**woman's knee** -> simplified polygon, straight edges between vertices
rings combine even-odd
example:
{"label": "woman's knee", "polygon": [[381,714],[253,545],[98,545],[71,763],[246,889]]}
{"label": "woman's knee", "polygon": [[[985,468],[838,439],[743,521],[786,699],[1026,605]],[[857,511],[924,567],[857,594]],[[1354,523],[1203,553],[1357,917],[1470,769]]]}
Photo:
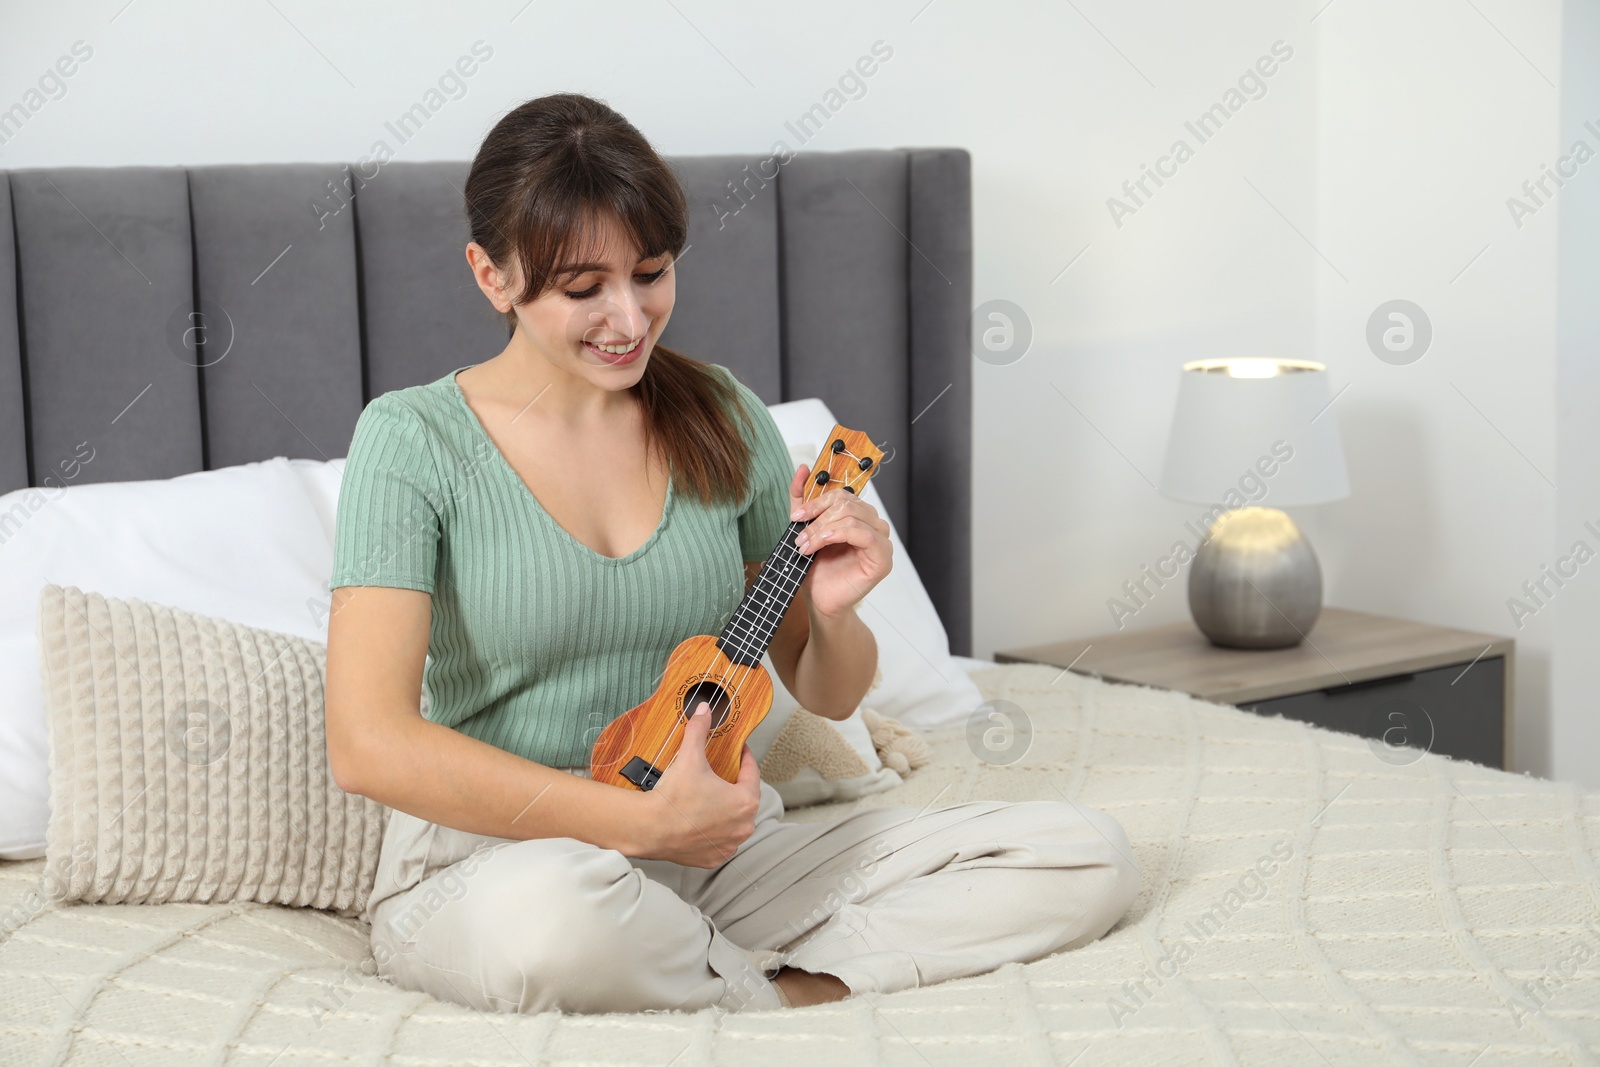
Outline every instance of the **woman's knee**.
{"label": "woman's knee", "polygon": [[1091,825],[1112,851],[1126,860],[1131,864],[1131,847],[1125,828],[1116,818],[1098,809],[1079,804],[1074,806],[1074,810]]}
{"label": "woman's knee", "polygon": [[1100,896],[1104,915],[1110,918],[1104,925],[1107,930],[1126,912],[1143,887],[1143,877],[1134,858],[1126,831],[1119,821],[1105,812],[1080,804],[1072,804],[1067,806],[1094,831],[1094,839],[1091,843],[1097,850],[1103,885]]}
{"label": "woman's knee", "polygon": [[540,1010],[557,1005],[562,991],[590,985],[606,968],[608,959],[624,965],[626,957],[613,943],[625,925],[624,915],[641,890],[642,877],[620,853],[592,847],[552,848],[553,839],[542,839],[538,848],[501,847],[472,870],[445,869],[417,886],[382,917],[387,930],[374,929],[375,956],[380,935],[386,935],[405,971],[428,971],[429,978],[454,974],[448,988],[477,1007],[495,1010]]}
{"label": "woman's knee", "polygon": [[643,876],[617,851],[587,846],[554,854],[545,849],[522,856],[509,849],[494,876],[483,881],[481,899],[473,899],[473,888],[462,901],[474,915],[474,933],[484,945],[502,944],[556,964],[572,951],[581,957],[581,946],[621,924],[622,914],[633,904],[642,888]]}
{"label": "woman's knee", "polygon": [[1102,811],[1073,801],[1040,801],[1014,804],[1008,814],[1015,822],[1010,835],[1020,843],[1026,843],[1037,858],[1038,867],[1054,870],[1068,883],[1075,898],[1091,902],[1094,914],[1105,920],[1104,929],[1109,929],[1127,910],[1144,885],[1126,833],[1119,821]]}

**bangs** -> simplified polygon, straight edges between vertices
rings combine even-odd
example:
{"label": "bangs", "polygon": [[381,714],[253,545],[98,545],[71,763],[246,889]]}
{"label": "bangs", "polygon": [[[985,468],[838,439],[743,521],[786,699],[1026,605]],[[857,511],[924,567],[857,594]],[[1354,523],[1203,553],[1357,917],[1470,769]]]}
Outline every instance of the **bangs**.
{"label": "bangs", "polygon": [[618,184],[611,189],[575,191],[533,185],[514,216],[510,237],[524,284],[515,302],[524,303],[535,299],[561,280],[561,272],[573,265],[603,261],[605,223],[614,222],[642,260],[669,252],[675,260],[686,242],[686,224],[679,211],[674,210],[671,192],[644,186]]}

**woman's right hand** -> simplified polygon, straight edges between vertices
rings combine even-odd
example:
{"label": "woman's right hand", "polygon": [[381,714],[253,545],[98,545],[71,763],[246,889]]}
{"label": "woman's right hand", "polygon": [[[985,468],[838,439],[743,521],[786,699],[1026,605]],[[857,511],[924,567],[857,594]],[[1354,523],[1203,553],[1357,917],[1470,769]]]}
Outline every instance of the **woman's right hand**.
{"label": "woman's right hand", "polygon": [[753,831],[760,800],[760,778],[756,759],[747,744],[743,746],[739,772],[735,783],[726,782],[708,763],[705,753],[711,718],[709,705],[702,701],[688,720],[678,752],[651,790],[642,795],[649,811],[650,835],[654,841],[645,858],[663,859],[686,866],[715,869],[730,858]]}

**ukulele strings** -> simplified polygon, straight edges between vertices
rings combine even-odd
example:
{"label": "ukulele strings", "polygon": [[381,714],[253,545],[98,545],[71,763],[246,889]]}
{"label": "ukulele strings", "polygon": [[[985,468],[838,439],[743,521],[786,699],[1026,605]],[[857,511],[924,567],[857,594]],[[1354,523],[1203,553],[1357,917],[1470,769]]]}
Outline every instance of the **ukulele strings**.
{"label": "ukulele strings", "polygon": [[[735,690],[745,680],[757,665],[745,665],[734,663],[730,658],[728,666],[716,680],[717,687],[725,691],[729,688],[728,679],[734,670],[743,670],[739,682],[734,685]],[[661,755],[674,739],[680,726],[686,728],[688,719],[681,716],[675,719],[672,729],[651,761],[653,766],[659,759]],[[705,667],[699,673],[703,674],[713,666],[719,650],[724,651],[719,648],[713,650],[712,655]],[[783,561],[787,567],[798,560],[798,554],[789,549],[790,558]],[[734,647],[729,650],[737,651],[739,643],[735,637],[731,642]],[[798,587],[798,581],[792,587],[779,590],[787,593]],[[676,760],[677,751],[667,763],[667,768]],[[759,615],[748,621],[753,622],[760,621]],[[660,773],[665,773],[665,766]]]}
{"label": "ukulele strings", "polygon": [[[744,666],[733,663],[730,656],[730,663],[716,682],[717,687],[726,691],[727,687],[727,680],[734,670],[742,668],[744,672],[734,689],[745,680],[757,665]],[[672,727],[650,764],[654,766],[668,746],[676,736],[680,726],[687,728],[687,716],[677,716]],[[814,479],[808,478],[808,488],[816,488],[816,493],[803,498],[806,503],[826,491],[817,486]],[[860,471],[859,463],[861,459],[846,447],[839,452],[831,455],[841,455],[857,460],[856,469]],[[704,673],[714,665],[717,652],[722,651],[720,647],[713,650],[712,657],[700,673]],[[799,559],[799,555],[792,547],[787,550],[791,559],[785,562],[786,566]],[[658,774],[664,774],[677,757],[678,749],[674,751],[673,755],[666,765]],[[796,581],[792,588],[781,590],[786,593],[791,593],[798,589],[799,581]],[[832,461],[830,457],[829,464],[829,483],[833,483]],[[872,475],[861,470],[863,476],[858,480],[863,482]],[[855,489],[855,485],[846,477],[845,486]],[[735,613],[735,619],[739,619],[739,613]],[[733,643],[737,644],[736,637]],[[757,618],[759,620],[759,609]]]}
{"label": "ukulele strings", "polygon": [[[792,595],[800,586],[800,582],[805,581],[805,575],[794,581],[790,581],[789,577],[783,577],[780,580],[782,587],[778,590],[786,595]],[[718,688],[725,688],[723,684],[734,669],[738,669],[739,664],[734,664],[730,657],[727,668],[723,670],[722,677],[716,679]],[[789,560],[784,561],[784,565],[789,566],[801,559],[800,554],[796,550],[789,546]],[[744,674],[733,686],[734,690],[738,688],[755,668],[754,663],[744,670]],[[843,448],[840,452],[835,454],[842,454],[858,462],[858,473],[859,471],[859,462],[862,459],[847,448]],[[764,620],[760,616],[768,613],[768,609],[757,609],[757,616],[752,617],[749,622],[759,622]],[[845,485],[852,491],[856,490],[856,483],[851,483],[849,478],[845,478]],[[815,495],[806,497],[806,501],[810,501],[825,492],[819,487]],[[866,482],[867,478],[872,477],[865,472],[861,472],[861,477],[858,478],[858,482]],[[829,459],[829,483],[832,483],[832,473],[832,467],[835,462]],[[755,645],[748,645],[741,651],[752,651]],[[734,645],[738,646],[740,641],[734,641]],[[734,619],[738,619],[739,614],[734,614]],[[782,621],[780,616],[778,622]],[[714,658],[711,662],[715,662]],[[810,526],[810,523],[805,524]],[[770,619],[765,620],[770,622]]]}
{"label": "ukulele strings", "polygon": [[[687,728],[687,716],[680,715],[675,718],[672,728],[650,762],[652,766],[656,765],[667,748],[675,740],[679,727]],[[716,685],[725,691],[727,680],[733,670],[741,666],[733,663],[729,656],[729,665],[717,680]],[[724,651],[718,647],[714,647],[711,657],[704,668],[698,673],[703,675],[711,669],[719,652]],[[676,758],[678,750],[675,750],[672,757],[659,773],[664,774]],[[740,679],[741,683],[755,667],[754,666],[744,667],[745,674]],[[809,496],[803,499],[808,501],[816,497]],[[820,495],[822,491],[819,487],[815,495]],[[736,612],[735,619],[739,617]]]}
{"label": "ukulele strings", "polygon": [[[804,576],[792,582],[787,579],[780,579],[781,586],[779,591],[787,595],[793,594],[797,589]],[[802,557],[794,548],[785,546],[789,558],[783,562],[787,566],[799,561]],[[732,663],[730,658],[730,666],[717,681],[718,686],[722,686],[731,670],[735,669],[738,665]],[[749,620],[753,622],[765,621],[762,616],[771,614],[767,609],[758,609],[755,617]],[[856,484],[863,482],[871,475],[864,475],[853,485],[847,478],[844,484],[854,492]],[[846,448],[842,448],[840,454],[855,460],[859,462],[860,458]],[[819,488],[813,496],[805,498],[807,502],[826,491]],[[740,651],[753,651],[753,645],[748,645]],[[735,635],[733,643],[736,647],[741,644]],[[833,482],[832,471],[829,470],[829,483]],[[747,673],[754,667],[746,668]],[[740,614],[736,613],[735,618],[739,618]],[[829,465],[831,469],[832,462],[830,458]],[[781,616],[777,621],[781,622]],[[856,470],[860,470],[859,465]]]}
{"label": "ukulele strings", "polygon": [[[804,575],[791,583],[788,579],[780,579],[780,592],[790,596],[796,591]],[[793,547],[784,545],[789,558],[784,561],[786,566],[799,561],[802,557]],[[770,609],[757,609],[757,615],[749,621],[754,622],[770,621]],[[843,487],[848,487],[854,492],[857,485],[871,476],[865,474],[852,484],[847,477]],[[860,471],[859,464],[860,458],[846,448],[842,448],[838,454],[857,460],[857,470]],[[730,661],[730,666],[718,680],[719,686],[726,681],[729,672],[737,666]],[[815,494],[805,498],[808,502],[826,491],[819,488]],[[753,650],[753,643],[740,650],[747,652]],[[733,643],[736,647],[741,644],[735,635]],[[833,483],[833,476],[830,468],[828,482]],[[740,614],[736,612],[735,619],[739,618]],[[831,457],[829,463],[831,469],[832,462]],[[781,623],[781,616],[776,620]],[[762,618],[768,616],[767,620]]]}

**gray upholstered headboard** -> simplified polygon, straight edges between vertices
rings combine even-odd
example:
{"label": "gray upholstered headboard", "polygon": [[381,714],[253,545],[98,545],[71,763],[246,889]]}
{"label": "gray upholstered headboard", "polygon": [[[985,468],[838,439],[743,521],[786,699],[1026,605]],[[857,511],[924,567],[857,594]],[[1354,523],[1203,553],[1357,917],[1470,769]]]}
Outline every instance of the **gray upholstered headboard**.
{"label": "gray upholstered headboard", "polygon": [[[391,162],[375,170],[332,164],[17,170],[0,190],[0,493],[30,486],[161,478],[275,457],[342,457],[365,402],[386,391],[426,382],[499,352],[505,328],[478,292],[464,262],[463,163]],[[953,652],[970,653],[970,365],[967,323],[971,300],[970,158],[962,148],[803,152],[780,166],[755,155],[674,158],[691,205],[690,243],[680,262],[677,304],[662,342],[696,358],[727,365],[766,402],[821,396],[844,424],[867,431],[891,454],[875,482],[950,633]]]}

